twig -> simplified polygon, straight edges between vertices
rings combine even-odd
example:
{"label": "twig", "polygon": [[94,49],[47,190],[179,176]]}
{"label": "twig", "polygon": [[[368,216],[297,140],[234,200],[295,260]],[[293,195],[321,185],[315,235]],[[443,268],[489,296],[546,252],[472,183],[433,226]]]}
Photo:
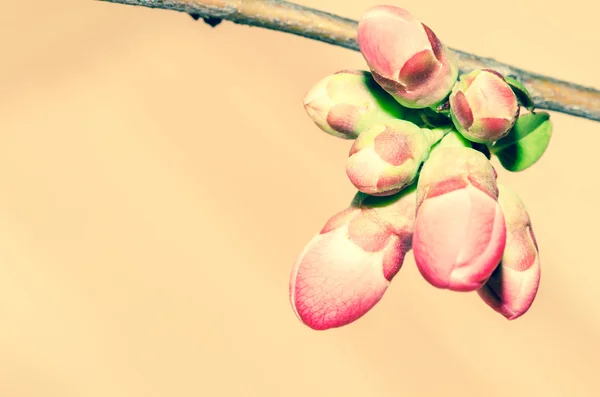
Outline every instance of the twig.
{"label": "twig", "polygon": [[[195,19],[202,18],[213,26],[226,19],[238,24],[260,27],[289,33],[358,51],[356,36],[357,21],[295,4],[281,0],[98,0],[100,1],[180,11],[192,15]],[[600,91],[595,89],[530,72],[487,58],[452,49],[456,55],[462,73],[481,68],[491,68],[520,81],[527,87],[533,97],[536,108],[551,110],[600,122]]]}

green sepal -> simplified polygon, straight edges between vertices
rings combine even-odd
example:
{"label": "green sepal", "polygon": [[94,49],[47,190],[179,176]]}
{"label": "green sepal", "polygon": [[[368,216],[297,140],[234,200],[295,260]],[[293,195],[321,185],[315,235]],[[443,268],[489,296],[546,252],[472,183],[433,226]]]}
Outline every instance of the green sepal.
{"label": "green sepal", "polygon": [[379,208],[388,206],[393,204],[403,197],[415,191],[417,187],[417,183],[413,182],[412,184],[407,186],[399,192],[392,195],[386,196],[375,196],[371,195],[358,191],[355,195],[351,202],[351,207],[360,207]]}
{"label": "green sepal", "polygon": [[442,139],[433,144],[430,150],[429,157],[439,148],[448,147],[465,147],[472,148],[472,143],[462,136],[459,132],[454,129],[451,129],[445,133]]}
{"label": "green sepal", "polygon": [[506,76],[503,77],[515,94],[520,104],[529,110],[533,112],[535,106],[532,98],[530,94],[524,85],[519,81],[513,78]]}
{"label": "green sepal", "polygon": [[425,109],[427,109],[430,111],[449,118],[450,116],[450,106],[449,102],[450,92],[443,100]]}
{"label": "green sepal", "polygon": [[424,108],[419,111],[420,116],[423,123],[422,127],[429,128],[448,127],[452,127],[452,122],[449,112],[447,114],[438,112],[430,108]]}
{"label": "green sepal", "polygon": [[520,116],[512,129],[507,136],[501,139],[494,144],[490,148],[491,153],[497,156],[500,162],[505,169],[514,172],[522,171],[528,168],[538,161],[544,153],[549,143],[552,133],[552,125],[549,114],[545,112],[530,113]]}
{"label": "green sepal", "polygon": [[473,149],[478,151],[485,155],[488,159],[488,161],[491,157],[491,153],[489,148],[488,145],[480,143],[473,142],[472,145],[472,147]]}

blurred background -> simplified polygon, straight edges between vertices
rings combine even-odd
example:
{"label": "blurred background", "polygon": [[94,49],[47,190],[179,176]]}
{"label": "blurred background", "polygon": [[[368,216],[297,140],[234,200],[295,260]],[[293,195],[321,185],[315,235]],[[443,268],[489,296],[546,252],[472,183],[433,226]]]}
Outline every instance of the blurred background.
{"label": "blurred background", "polygon": [[[600,300],[597,226],[600,221],[597,147],[600,143],[600,123],[553,113],[554,135],[545,157],[522,175],[499,170],[499,179],[519,192],[529,210],[541,250],[543,278],[536,302],[525,316],[511,323],[487,307],[477,295],[435,290],[420,277],[411,254],[381,302],[361,320],[342,329],[315,332],[298,322],[288,302],[288,277],[297,255],[331,215],[347,207],[355,191],[343,170],[350,143],[322,133],[305,114],[301,102],[306,91],[322,77],[341,69],[366,67],[360,54],[298,37],[224,22],[215,29],[185,14],[83,0],[4,2],[0,24],[0,397],[307,396],[599,396]],[[506,0],[500,5],[477,1],[407,1],[392,3],[408,9],[431,27],[446,44],[544,74],[600,88],[597,35],[592,34],[600,5],[588,0],[561,2]],[[355,19],[378,1],[306,0],[298,2]]]}

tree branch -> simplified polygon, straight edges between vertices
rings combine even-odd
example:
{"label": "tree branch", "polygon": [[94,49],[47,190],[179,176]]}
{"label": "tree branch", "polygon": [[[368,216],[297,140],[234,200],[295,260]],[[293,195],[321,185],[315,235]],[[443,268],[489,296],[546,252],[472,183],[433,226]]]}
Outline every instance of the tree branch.
{"label": "tree branch", "polygon": [[[338,16],[281,0],[98,0],[100,1],[172,10],[188,13],[196,19],[202,18],[213,27],[222,20],[228,20],[238,24],[253,26],[289,33],[358,51],[356,37],[357,21]],[[600,91],[595,89],[530,72],[487,58],[452,49],[458,60],[460,70],[464,73],[475,69],[490,68],[521,81],[528,89],[534,100],[536,108],[551,110],[600,122]]]}

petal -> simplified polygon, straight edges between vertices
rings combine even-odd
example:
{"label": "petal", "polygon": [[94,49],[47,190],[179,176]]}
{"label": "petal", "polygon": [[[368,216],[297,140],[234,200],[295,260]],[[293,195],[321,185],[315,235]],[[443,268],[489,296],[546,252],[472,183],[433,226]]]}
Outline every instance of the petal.
{"label": "petal", "polygon": [[534,265],[525,271],[517,271],[501,265],[494,272],[484,287],[478,291],[479,296],[483,299],[486,304],[509,320],[513,320],[525,314],[530,308],[536,296],[539,286],[541,271],[539,261],[537,258]]}
{"label": "petal", "polygon": [[417,266],[425,279],[438,288],[445,288],[457,291],[472,291],[480,288],[490,276],[500,261],[506,240],[504,218],[498,203],[487,194],[470,185],[463,189],[425,199],[419,208],[416,219],[413,246]]}
{"label": "petal", "polygon": [[349,139],[353,139],[358,136],[358,132],[356,129],[357,124],[362,114],[361,109],[354,105],[346,104],[339,104],[333,106],[327,115],[326,120],[327,124],[334,130],[345,135]]}
{"label": "petal", "polygon": [[473,113],[469,104],[466,97],[463,92],[459,90],[455,92],[452,96],[450,100],[451,110],[454,115],[460,124],[464,129],[469,129],[473,125],[474,119]]}
{"label": "petal", "polygon": [[361,52],[372,70],[387,78],[395,78],[398,72],[408,60],[415,54],[431,47],[426,33],[422,25],[407,11],[397,7],[387,6],[376,6],[367,11],[360,21],[358,27],[357,38]]}
{"label": "petal", "polygon": [[398,78],[400,82],[406,86],[408,90],[421,85],[431,78],[440,67],[440,65],[432,50],[426,49],[415,54],[409,59],[405,63],[400,70]]}
{"label": "petal", "polygon": [[388,162],[383,161],[375,151],[373,147],[369,147],[361,150],[352,155],[348,159],[346,169],[347,176],[355,187],[362,192],[369,194],[376,193],[380,190],[377,189],[377,182],[379,178],[386,170],[390,166]]}
{"label": "petal", "polygon": [[475,119],[488,118],[500,118],[513,119],[518,111],[518,102],[516,96],[510,87],[503,79],[492,73],[488,72],[479,73],[465,92],[468,102],[472,109]]}
{"label": "petal", "polygon": [[443,57],[443,45],[435,34],[427,25],[423,24],[422,25],[426,33],[432,49],[436,58],[440,61],[442,61]]}
{"label": "petal", "polygon": [[351,207],[338,213],[329,220],[321,233],[313,238],[303,251],[296,262],[291,275],[289,289],[291,305],[299,319],[311,328],[321,330],[343,326],[361,317],[373,307],[382,297],[393,278],[401,268],[406,252],[411,249],[412,236],[414,221],[416,189],[415,185],[392,197],[378,198],[358,193],[352,201]]}
{"label": "petal", "polygon": [[499,203],[504,211],[507,228],[507,240],[501,264],[479,293],[486,304],[510,320],[515,319],[527,312],[534,300],[538,290],[541,272],[539,256],[529,217],[524,205],[520,199],[515,193],[503,186],[500,186]]}
{"label": "petal", "polygon": [[402,164],[413,157],[411,150],[411,144],[406,134],[399,133],[389,129],[376,136],[374,143],[374,150],[382,160],[394,166],[397,166]]}
{"label": "petal", "polygon": [[383,273],[382,266],[384,252],[371,253],[363,250],[347,238],[347,228],[341,228],[329,233],[316,236],[307,247],[295,265],[290,285],[290,299],[297,316],[307,325],[313,329],[320,330],[343,326],[358,319],[368,311],[381,299],[389,284]]}

